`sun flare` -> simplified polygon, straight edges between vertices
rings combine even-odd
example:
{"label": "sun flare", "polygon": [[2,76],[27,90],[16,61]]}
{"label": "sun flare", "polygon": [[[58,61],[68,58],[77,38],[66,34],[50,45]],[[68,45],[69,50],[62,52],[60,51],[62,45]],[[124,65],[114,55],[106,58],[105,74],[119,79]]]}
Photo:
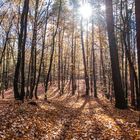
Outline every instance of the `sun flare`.
{"label": "sun flare", "polygon": [[101,5],[101,11],[105,11],[106,9],[105,5]]}
{"label": "sun flare", "polygon": [[86,19],[90,18],[90,17],[92,14],[92,6],[91,8],[90,4],[85,4],[81,5],[81,7],[79,9],[79,13],[82,17]]}

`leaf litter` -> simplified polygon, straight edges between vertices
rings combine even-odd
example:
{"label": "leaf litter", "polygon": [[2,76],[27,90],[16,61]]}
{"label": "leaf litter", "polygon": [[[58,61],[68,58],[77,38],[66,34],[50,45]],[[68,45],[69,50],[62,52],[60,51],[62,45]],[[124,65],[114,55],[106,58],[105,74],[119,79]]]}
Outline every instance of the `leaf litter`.
{"label": "leaf litter", "polygon": [[140,139],[140,129],[137,123],[139,115],[136,111],[129,109],[125,110],[121,110],[114,108],[112,104],[108,100],[101,96],[101,97],[97,99],[91,98],[93,97],[87,98],[82,98],[78,96],[65,95],[61,96],[57,96],[49,99],[50,103],[46,102],[41,99],[37,101],[37,106],[30,105],[27,101],[22,104],[16,104],[14,100],[0,100],[1,104],[0,105],[0,140],[95,140],[93,139],[102,140],[136,140]]}

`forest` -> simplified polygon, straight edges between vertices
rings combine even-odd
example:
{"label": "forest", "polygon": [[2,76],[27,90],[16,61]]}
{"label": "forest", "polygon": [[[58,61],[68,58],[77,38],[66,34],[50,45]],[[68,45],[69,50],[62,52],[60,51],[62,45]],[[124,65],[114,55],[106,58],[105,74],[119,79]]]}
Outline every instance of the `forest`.
{"label": "forest", "polygon": [[0,140],[140,140],[140,0],[0,0]]}

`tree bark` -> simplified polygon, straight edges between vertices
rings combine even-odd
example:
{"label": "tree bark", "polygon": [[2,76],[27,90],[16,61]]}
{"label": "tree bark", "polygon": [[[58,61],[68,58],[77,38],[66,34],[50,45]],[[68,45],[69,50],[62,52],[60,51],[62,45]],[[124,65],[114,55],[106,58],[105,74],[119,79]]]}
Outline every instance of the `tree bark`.
{"label": "tree bark", "polygon": [[60,2],[58,14],[57,23],[56,28],[53,35],[52,40],[52,47],[51,51],[50,62],[48,71],[45,84],[45,100],[47,100],[47,93],[49,80],[52,66],[53,60],[54,51],[55,45],[55,40],[57,33],[59,25],[60,16],[62,3],[62,0],[60,0]]}
{"label": "tree bark", "polygon": [[[24,3],[24,5],[21,17],[20,27],[20,31],[18,39],[18,52],[17,61],[15,69],[14,84],[14,95],[15,99],[18,99],[24,101],[25,91],[24,92],[25,84],[25,77],[24,73],[25,63],[25,45],[26,41],[27,29],[27,20],[28,16],[29,4],[29,0],[25,0]],[[19,89],[19,78],[21,80],[20,87],[21,85],[21,89]]]}
{"label": "tree bark", "polygon": [[86,61],[85,54],[84,42],[83,33],[83,20],[81,16],[81,40],[82,50],[83,60],[84,68],[84,72],[85,76],[84,74],[85,78],[86,90],[86,94],[88,97],[89,93],[89,77],[87,71]]}
{"label": "tree bark", "polygon": [[96,78],[96,63],[95,54],[94,41],[94,24],[92,19],[92,57],[93,61],[92,59],[93,63],[93,81],[94,93],[94,97],[97,98],[97,86],[96,81],[97,83]]}
{"label": "tree bark", "polygon": [[118,53],[116,41],[115,37],[114,28],[113,13],[113,9],[112,0],[108,0],[104,1],[106,2],[106,15],[107,29],[109,42],[110,54],[111,61],[112,75],[113,82],[115,95],[115,107],[120,108],[118,109],[123,109],[127,108],[127,106],[124,94],[124,90],[123,90],[121,78],[119,64]]}
{"label": "tree bark", "polygon": [[[138,98],[137,100],[140,100],[140,0],[135,0],[135,7],[136,21],[136,29],[137,43],[137,50],[138,64],[138,73],[139,79],[138,77],[139,81],[139,91],[137,99]],[[140,104],[139,103],[138,108],[140,108]]]}

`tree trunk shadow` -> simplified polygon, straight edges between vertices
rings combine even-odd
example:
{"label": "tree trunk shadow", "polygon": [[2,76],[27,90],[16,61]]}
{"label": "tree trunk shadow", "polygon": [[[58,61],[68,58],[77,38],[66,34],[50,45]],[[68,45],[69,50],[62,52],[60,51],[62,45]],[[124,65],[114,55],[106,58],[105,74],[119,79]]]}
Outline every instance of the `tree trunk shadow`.
{"label": "tree trunk shadow", "polygon": [[[57,136],[60,137],[60,139],[64,139],[62,140],[66,139],[67,133],[68,131],[71,127],[73,122],[80,114],[86,105],[88,103],[89,99],[85,99],[84,103],[78,108],[77,109],[73,109],[68,107],[65,108],[67,113],[69,114],[67,118],[66,119],[66,120],[63,125],[63,127],[62,127],[60,132],[62,132]],[[59,108],[58,103],[54,104],[53,102],[52,105],[59,109],[60,107]],[[61,102],[60,103],[61,105]]]}
{"label": "tree trunk shadow", "polygon": [[130,132],[128,132],[124,129],[123,124],[121,124],[117,121],[118,120],[116,119],[121,117],[121,119],[127,121],[127,122],[130,120],[125,120],[125,118],[123,116],[119,115],[115,114],[117,115],[111,113],[111,111],[107,108],[107,104],[106,106],[105,103],[99,99],[96,99],[96,101],[101,107],[104,111],[104,115],[105,114],[112,119],[113,119],[113,120],[118,127],[120,128],[122,136],[126,139],[130,139],[131,137],[129,133]]}

